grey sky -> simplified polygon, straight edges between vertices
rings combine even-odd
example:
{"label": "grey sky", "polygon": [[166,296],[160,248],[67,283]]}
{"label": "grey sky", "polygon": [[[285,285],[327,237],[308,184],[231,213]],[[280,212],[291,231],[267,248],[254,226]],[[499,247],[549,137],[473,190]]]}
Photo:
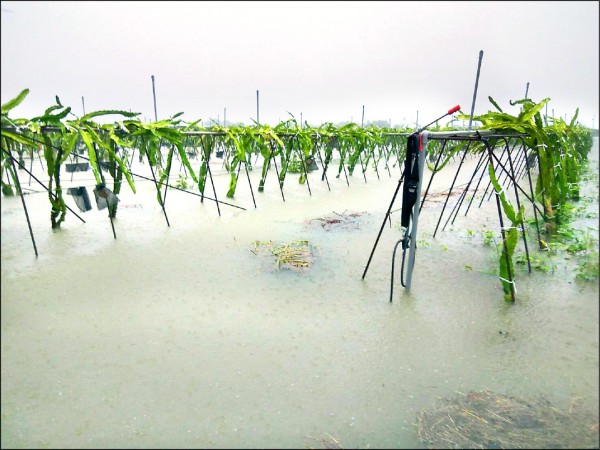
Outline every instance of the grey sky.
{"label": "grey sky", "polygon": [[290,117],[288,112],[316,127],[323,122],[360,121],[364,104],[366,121],[391,119],[393,125],[414,122],[418,111],[421,125],[437,118],[458,103],[466,114],[470,112],[479,52],[484,50],[475,114],[482,114],[493,108],[487,97],[491,95],[510,114],[519,112],[507,102],[523,98],[529,81],[529,96],[536,102],[550,96],[547,114],[571,118],[579,106],[579,121],[585,125],[599,127],[599,2],[266,2],[33,2],[1,1],[1,99],[4,104],[25,88],[32,90],[24,102],[9,114],[13,117],[34,117],[53,105],[55,94],[79,116],[84,96],[86,112],[104,109],[123,109],[142,113],[141,120],[154,120],[151,74],[155,76],[158,117],[164,119],[182,110],[185,121],[223,117],[225,107],[228,121],[249,123],[256,118],[256,91],[260,90],[260,121],[273,125]]}

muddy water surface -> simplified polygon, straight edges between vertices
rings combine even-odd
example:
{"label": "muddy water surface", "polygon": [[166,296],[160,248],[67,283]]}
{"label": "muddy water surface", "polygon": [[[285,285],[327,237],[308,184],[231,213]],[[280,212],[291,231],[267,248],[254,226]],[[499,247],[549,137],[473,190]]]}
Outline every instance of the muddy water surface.
{"label": "muddy water surface", "polygon": [[[43,192],[25,196],[40,257],[35,257],[20,199],[2,197],[1,316],[2,348],[2,448],[125,448],[176,447],[299,448],[320,445],[319,439],[332,435],[346,448],[422,448],[416,432],[416,416],[439,398],[480,389],[523,398],[546,396],[557,408],[567,408],[575,402],[598,412],[598,282],[576,281],[573,262],[556,261],[554,272],[518,270],[516,304],[505,303],[497,276],[495,251],[484,243],[484,232],[491,229],[499,239],[499,223],[494,199],[460,216],[443,230],[432,236],[443,206],[443,195],[426,202],[420,217],[417,258],[410,294],[401,287],[397,257],[393,302],[389,302],[392,249],[398,238],[400,194],[364,280],[362,274],[398,182],[398,173],[367,171],[367,183],[358,172],[348,182],[329,173],[330,190],[315,172],[309,177],[311,192],[288,174],[283,200],[271,173],[254,209],[248,183],[241,178],[235,200],[224,199],[228,179],[214,166],[218,197],[248,210],[221,205],[221,217],[213,202],[170,189],[166,202],[167,224],[150,182],[136,181],[137,195],[124,186],[113,236],[106,210],[80,213],[86,224],[69,214],[60,232],[50,230],[48,199]],[[253,241],[290,241],[304,238],[315,246],[316,261],[307,271],[277,270],[274,261],[252,254]],[[354,227],[324,229],[316,218],[346,211],[361,213]],[[597,238],[598,175],[585,193],[596,197],[588,206],[596,215],[584,223]],[[457,164],[435,176],[434,191],[449,188]],[[87,173],[76,173],[73,185],[94,186]],[[596,138],[592,166],[597,168],[598,142]],[[260,173],[250,172],[254,190]],[[459,184],[470,178],[467,170]],[[450,197],[450,209],[458,196]]]}

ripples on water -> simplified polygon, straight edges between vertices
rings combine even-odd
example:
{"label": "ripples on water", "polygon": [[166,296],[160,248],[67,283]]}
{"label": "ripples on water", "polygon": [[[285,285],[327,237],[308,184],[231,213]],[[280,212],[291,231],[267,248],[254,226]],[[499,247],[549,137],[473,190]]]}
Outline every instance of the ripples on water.
{"label": "ripples on water", "polygon": [[[561,265],[554,274],[518,272],[516,304],[504,303],[491,247],[482,244],[481,230],[499,230],[495,202],[485,202],[432,237],[443,203],[426,203],[420,217],[417,257],[410,295],[401,286],[397,259],[393,304],[389,299],[392,248],[399,236],[399,210],[384,230],[365,280],[360,279],[397,183],[397,176],[368,174],[367,184],[358,173],[349,182],[330,176],[331,193],[317,175],[311,181],[312,195],[292,177],[286,179],[284,203],[272,177],[267,179],[264,193],[255,193],[258,208],[254,209],[247,184],[238,183],[236,200],[221,199],[247,207],[246,212],[222,205],[220,218],[213,203],[170,190],[165,205],[171,226],[167,226],[149,183],[138,182],[138,195],[124,188],[115,225],[116,241],[105,212],[95,209],[82,215],[85,225],[70,214],[59,232],[50,231],[48,198],[43,193],[26,196],[40,257],[35,258],[19,198],[2,198],[2,447],[299,447],[319,445],[313,438],[336,437],[344,447],[420,447],[414,425],[418,413],[439,398],[482,388],[524,398],[546,395],[559,408],[567,408],[575,397],[594,409],[598,403],[598,282],[576,282],[573,271]],[[303,238],[319,248],[314,266],[303,273],[272,270],[271,263],[249,252],[254,240],[288,241]],[[324,230],[305,221],[344,210],[364,213],[356,230]],[[449,167],[439,186],[446,189],[454,173]],[[218,192],[225,192],[226,177],[217,177]]]}

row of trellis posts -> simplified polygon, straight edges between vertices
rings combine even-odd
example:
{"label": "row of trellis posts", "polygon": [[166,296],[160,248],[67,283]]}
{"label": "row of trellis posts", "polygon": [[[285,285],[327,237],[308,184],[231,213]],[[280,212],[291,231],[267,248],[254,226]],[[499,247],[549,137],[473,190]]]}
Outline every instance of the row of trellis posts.
{"label": "row of trellis posts", "polygon": [[[420,202],[419,212],[425,202],[433,179],[452,147],[462,144],[462,150],[452,154],[452,159],[459,161],[452,183],[449,189],[433,235],[435,238],[455,186],[456,181],[467,155],[478,158],[475,168],[447,217],[442,230],[450,223],[454,223],[462,207],[466,216],[478,192],[483,192],[478,207],[495,193],[490,178],[485,183],[487,164],[491,163],[505,192],[512,188],[519,209],[522,197],[532,206],[539,242],[540,234],[538,222],[538,213],[545,218],[545,212],[538,207],[534,193],[531,173],[536,167],[536,152],[526,146],[522,135],[497,133],[485,131],[455,131],[451,132],[426,132],[429,142],[425,155],[430,162],[435,161],[431,177]],[[215,139],[225,134],[220,132],[199,131],[183,133],[188,137],[199,138],[210,146],[204,161],[215,198],[206,196],[203,189],[200,194],[169,184],[169,173],[165,184],[158,182],[151,164],[152,178],[130,173],[135,177],[153,181],[158,194],[162,199],[161,206],[166,222],[170,226],[165,208],[167,188],[173,188],[215,202],[220,216],[219,204],[246,209],[218,199],[209,162],[213,152],[227,160],[231,147],[225,146],[221,140]],[[400,170],[399,186],[404,176],[402,165],[406,153],[404,147],[409,133],[390,133],[385,135],[388,143],[377,147],[377,154],[373,154],[373,167],[379,180],[378,165],[383,158],[388,175],[392,177],[391,169]],[[29,169],[25,165],[22,158],[15,158],[10,149],[1,149],[9,158],[16,176],[15,183],[23,204],[36,257],[37,250],[15,165],[26,172],[48,191],[47,187],[32,174],[33,153]],[[271,165],[275,168],[280,192],[284,202],[283,181],[277,162],[275,142],[270,140],[270,154],[264,159],[263,184]],[[309,159],[304,158],[295,134],[280,134],[281,139],[287,139],[293,148],[295,143],[308,193],[312,195],[309,178]],[[316,142],[312,156],[317,158],[322,168],[319,178],[327,183],[327,188],[331,190],[327,174],[332,159],[322,156],[323,147]],[[247,166],[252,161],[248,158],[239,162],[237,169],[238,178],[243,163],[255,209],[256,201]],[[525,224],[521,223],[520,230],[525,249],[529,271],[531,270]],[[505,227],[499,199],[496,195],[500,228],[504,242]],[[350,186],[347,167],[338,148],[341,159],[338,176],[343,172],[348,186]],[[368,162],[364,162],[359,152],[359,160],[365,184]],[[514,274],[510,272],[508,281],[511,286],[511,295],[514,302]],[[71,162],[87,158],[75,152],[70,156]],[[475,189],[466,205],[467,192],[473,185]],[[475,143],[479,143],[480,150],[478,154],[472,150]],[[128,159],[130,169],[136,149]],[[116,237],[113,221],[109,213],[114,237]],[[72,213],[84,222],[80,216],[67,206]],[[526,180],[524,189],[520,182],[525,176]],[[393,199],[384,222],[391,212]],[[197,148],[188,155],[197,155]],[[285,163],[289,163],[290,157],[289,151]],[[392,261],[392,290],[393,286],[393,265]],[[538,199],[545,206],[545,199]],[[365,277],[370,259],[362,278]]]}

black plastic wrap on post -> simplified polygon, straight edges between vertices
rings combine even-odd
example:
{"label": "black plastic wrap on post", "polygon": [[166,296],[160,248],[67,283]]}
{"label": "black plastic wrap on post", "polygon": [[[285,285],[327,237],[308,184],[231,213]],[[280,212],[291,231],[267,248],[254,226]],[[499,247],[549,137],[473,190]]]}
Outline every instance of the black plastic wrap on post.
{"label": "black plastic wrap on post", "polygon": [[411,134],[407,140],[407,149],[405,161],[405,166],[404,170],[405,176],[403,191],[401,218],[401,226],[405,228],[409,227],[411,213],[416,201],[416,195],[419,182],[419,164],[420,150],[419,146],[420,142],[420,134]]}

